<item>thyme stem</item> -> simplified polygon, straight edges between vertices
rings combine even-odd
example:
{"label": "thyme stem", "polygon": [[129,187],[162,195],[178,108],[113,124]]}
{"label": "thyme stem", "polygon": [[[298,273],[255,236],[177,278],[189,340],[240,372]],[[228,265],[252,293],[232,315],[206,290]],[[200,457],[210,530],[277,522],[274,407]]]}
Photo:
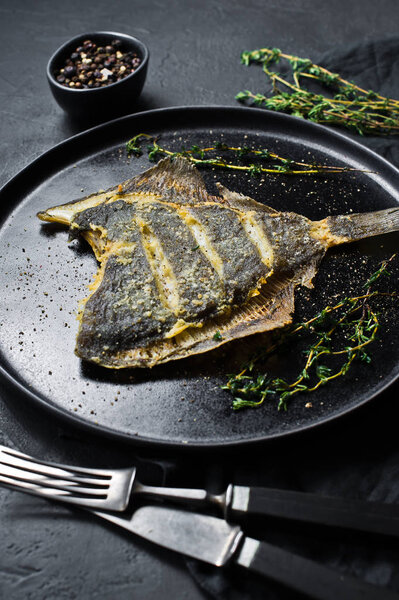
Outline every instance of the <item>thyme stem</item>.
{"label": "thyme stem", "polygon": [[[235,98],[242,102],[249,101],[256,105],[270,109],[287,113],[321,123],[342,126],[361,134],[399,134],[399,100],[387,98],[371,90],[366,90],[321,66],[313,63],[308,59],[284,53],[276,48],[260,48],[262,49],[242,53],[241,58],[242,63],[248,66],[253,63],[262,64],[262,71],[272,84],[272,97],[246,90],[238,93]],[[301,86],[301,78],[313,80],[335,93],[332,97],[326,95],[313,93]],[[279,71],[269,69],[269,65],[278,63],[282,59],[287,60],[291,67],[294,84],[287,80]],[[278,88],[277,83],[282,85],[289,91],[283,91]]]}
{"label": "thyme stem", "polygon": [[[334,305],[326,307],[307,321],[290,326],[280,332],[277,341],[272,345],[257,352],[240,371],[237,375],[230,375],[226,384],[222,388],[233,394],[233,410],[262,406],[267,397],[278,398],[278,409],[287,410],[287,400],[298,393],[312,393],[322,386],[346,374],[356,359],[368,363],[372,360],[366,349],[376,338],[380,325],[377,314],[370,306],[371,299],[377,296],[396,296],[396,294],[385,294],[371,288],[381,276],[388,275],[387,265],[397,256],[393,255],[390,259],[381,263],[377,271],[371,275],[364,285],[367,289],[365,293],[344,298]],[[292,382],[256,372],[255,367],[280,350],[286,342],[292,343],[306,334],[315,339],[305,351],[306,362]],[[334,372],[325,361],[330,357],[346,357]]]}
{"label": "thyme stem", "polygon": [[[142,143],[151,142],[147,147],[149,159],[153,161],[162,156],[168,156],[172,158],[183,156],[197,166],[208,166],[222,169],[239,171],[248,173],[252,175],[263,174],[300,174],[339,173],[349,171],[359,171],[353,168],[306,163],[283,157],[266,149],[256,149],[243,146],[237,147],[219,143],[213,146],[201,147],[195,145],[188,149],[183,148],[179,151],[174,152],[158,144],[158,138],[146,133],[139,133],[126,143],[126,149],[129,156],[134,155],[139,157],[142,153]],[[251,164],[237,164],[224,159],[220,154],[226,150],[242,161],[243,158],[253,157],[261,161],[275,161],[275,163],[263,167],[261,163]]]}

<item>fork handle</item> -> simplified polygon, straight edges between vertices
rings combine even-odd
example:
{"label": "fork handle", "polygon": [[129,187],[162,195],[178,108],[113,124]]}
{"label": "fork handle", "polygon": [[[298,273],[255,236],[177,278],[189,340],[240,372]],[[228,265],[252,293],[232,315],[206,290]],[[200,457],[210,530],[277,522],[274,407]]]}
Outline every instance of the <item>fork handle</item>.
{"label": "fork handle", "polygon": [[227,495],[226,518],[241,517],[248,515],[269,516],[350,529],[399,537],[399,505],[378,503],[336,498],[300,492],[285,490],[239,486],[232,485],[228,487]]}

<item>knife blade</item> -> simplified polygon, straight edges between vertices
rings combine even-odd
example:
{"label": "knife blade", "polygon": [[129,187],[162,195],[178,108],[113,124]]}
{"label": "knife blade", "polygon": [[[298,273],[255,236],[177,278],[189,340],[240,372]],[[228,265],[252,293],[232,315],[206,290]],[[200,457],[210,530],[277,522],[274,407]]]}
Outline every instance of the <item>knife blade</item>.
{"label": "knife blade", "polygon": [[238,565],[258,574],[277,581],[294,590],[319,600],[386,600],[399,600],[398,594],[333,570],[318,563],[262,541],[246,536],[238,525],[229,524],[226,520],[204,514],[189,512],[162,506],[145,506],[136,510],[132,515],[124,516],[96,511],[92,511],[96,515],[160,546],[219,567],[224,567],[230,564]]}

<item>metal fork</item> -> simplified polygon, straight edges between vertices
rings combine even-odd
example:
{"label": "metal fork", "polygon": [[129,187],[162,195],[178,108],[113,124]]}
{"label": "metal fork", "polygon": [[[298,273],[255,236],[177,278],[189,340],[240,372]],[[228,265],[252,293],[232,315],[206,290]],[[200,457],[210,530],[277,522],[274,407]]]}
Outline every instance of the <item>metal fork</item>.
{"label": "metal fork", "polygon": [[276,517],[336,527],[341,527],[399,537],[399,505],[335,498],[295,491],[242,486],[230,484],[224,493],[215,495],[201,489],[175,488],[148,486],[141,483],[136,479],[136,468],[118,469],[90,469],[45,462],[0,445],[0,483],[14,489],[50,499],[54,499],[92,509],[121,512],[126,510],[133,495],[142,495],[156,497],[193,506],[216,506],[226,519],[241,519],[248,514],[266,517]]}
{"label": "metal fork", "polygon": [[174,500],[191,502],[195,504],[205,502],[220,504],[224,500],[225,494],[219,496],[208,494],[205,490],[181,488],[171,488],[142,485],[136,478],[136,468],[114,469],[98,469],[84,468],[42,461],[4,446],[0,445],[0,483],[14,489],[21,490],[31,494],[78,505],[89,508],[122,512],[126,509],[133,494],[150,495]]}

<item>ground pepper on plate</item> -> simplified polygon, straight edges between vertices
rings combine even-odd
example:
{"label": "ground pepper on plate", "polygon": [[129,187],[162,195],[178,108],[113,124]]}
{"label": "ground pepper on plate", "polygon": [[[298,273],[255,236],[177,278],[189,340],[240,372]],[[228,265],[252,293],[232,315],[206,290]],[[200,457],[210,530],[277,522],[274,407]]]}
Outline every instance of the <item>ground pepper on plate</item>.
{"label": "ground pepper on plate", "polygon": [[99,46],[90,40],[85,40],[82,45],[77,47],[66,60],[64,66],[58,70],[55,74],[56,81],[63,86],[78,89],[86,89],[103,87],[115,82],[119,81],[132,73],[138,68],[141,63],[140,57],[134,52],[130,51],[124,52],[122,48],[123,45],[120,39],[116,39],[106,46]]}

